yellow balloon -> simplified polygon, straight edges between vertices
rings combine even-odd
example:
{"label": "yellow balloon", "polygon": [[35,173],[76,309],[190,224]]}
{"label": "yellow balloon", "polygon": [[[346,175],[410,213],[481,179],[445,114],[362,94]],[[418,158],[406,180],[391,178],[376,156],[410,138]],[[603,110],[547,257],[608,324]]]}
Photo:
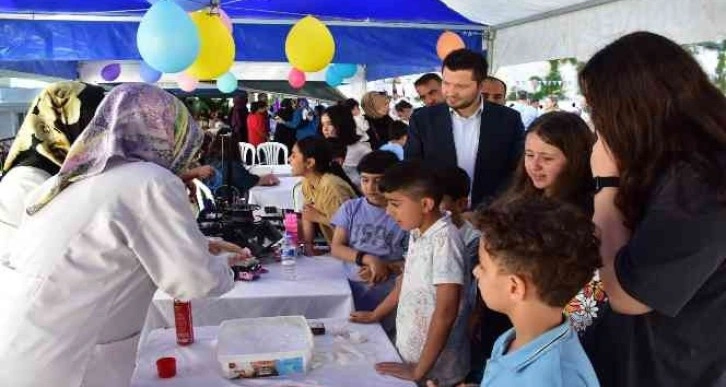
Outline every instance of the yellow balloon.
{"label": "yellow balloon", "polygon": [[199,55],[186,72],[190,75],[200,80],[213,80],[228,72],[234,62],[235,52],[235,43],[233,37],[222,21],[220,15],[212,15],[205,9],[190,14],[192,20],[197,27],[201,42]]}
{"label": "yellow balloon", "polygon": [[306,16],[295,24],[290,30],[287,36],[285,44],[285,50],[287,58],[292,67],[305,72],[316,72],[322,70],[332,61],[335,51],[335,42],[331,33],[327,27],[319,20],[311,16]]}

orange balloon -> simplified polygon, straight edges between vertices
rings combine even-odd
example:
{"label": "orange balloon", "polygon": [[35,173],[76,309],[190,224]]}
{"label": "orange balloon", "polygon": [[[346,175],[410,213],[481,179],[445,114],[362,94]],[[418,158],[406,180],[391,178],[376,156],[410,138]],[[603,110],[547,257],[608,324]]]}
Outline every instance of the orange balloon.
{"label": "orange balloon", "polygon": [[453,32],[449,31],[444,31],[440,36],[437,42],[436,49],[438,57],[442,60],[444,60],[448,54],[455,50],[467,47],[466,46],[462,38],[457,34]]}

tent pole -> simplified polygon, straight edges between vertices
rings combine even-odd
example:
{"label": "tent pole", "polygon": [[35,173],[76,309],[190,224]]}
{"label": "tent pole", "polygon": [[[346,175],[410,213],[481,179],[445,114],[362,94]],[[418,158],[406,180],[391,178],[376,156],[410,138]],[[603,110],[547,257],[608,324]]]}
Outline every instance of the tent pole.
{"label": "tent pole", "polygon": [[623,0],[589,0],[584,2],[564,7],[550,11],[508,22],[492,26],[494,30],[498,30],[516,26],[541,20],[559,16],[587,9]]}
{"label": "tent pole", "polygon": [[494,43],[496,32],[493,28],[487,26],[487,30],[484,31],[482,35],[482,46],[486,47],[487,53],[487,59],[489,66],[489,74],[492,75],[496,72],[495,64],[494,59],[495,61]]}

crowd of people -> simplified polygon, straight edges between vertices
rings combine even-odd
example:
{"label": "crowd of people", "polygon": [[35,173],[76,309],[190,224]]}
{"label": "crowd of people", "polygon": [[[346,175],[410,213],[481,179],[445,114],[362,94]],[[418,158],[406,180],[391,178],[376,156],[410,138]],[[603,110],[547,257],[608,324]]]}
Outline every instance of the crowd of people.
{"label": "crowd of people", "polygon": [[[726,380],[726,238],[726,99],[687,51],[662,36],[640,31],[618,39],[594,55],[579,72],[580,87],[589,107],[590,123],[543,100],[549,111],[540,115],[522,93],[513,107],[505,106],[506,84],[490,76],[484,56],[466,49],[455,50],[443,60],[441,75],[425,74],[414,85],[425,106],[414,111],[410,103],[395,103],[396,119],[389,115],[391,100],[385,93],[373,92],[324,108],[310,108],[305,100],[284,100],[272,115],[264,98],[251,103],[238,98],[230,116],[232,145],[222,145],[215,135],[205,135],[179,100],[154,86],[138,84],[119,85],[105,96],[93,86],[71,81],[52,85],[36,98],[6,162],[0,188],[0,332],[0,385],[121,385],[128,380],[146,310],[156,287],[181,300],[224,293],[233,285],[229,264],[248,257],[249,251],[225,242],[206,240],[197,228],[183,181],[229,173],[244,187],[275,183],[275,177],[249,178],[241,164],[226,170],[216,155],[240,141],[264,141],[270,136],[267,118],[275,121],[274,139],[289,146],[292,174],[302,177],[301,241],[306,255],[320,254],[314,242],[319,232],[345,268],[356,308],[349,318],[356,323],[381,323],[402,357],[401,363],[379,363],[374,367],[380,373],[431,386],[483,385],[638,386],[721,386]],[[234,253],[227,263],[213,255],[223,250]]]}

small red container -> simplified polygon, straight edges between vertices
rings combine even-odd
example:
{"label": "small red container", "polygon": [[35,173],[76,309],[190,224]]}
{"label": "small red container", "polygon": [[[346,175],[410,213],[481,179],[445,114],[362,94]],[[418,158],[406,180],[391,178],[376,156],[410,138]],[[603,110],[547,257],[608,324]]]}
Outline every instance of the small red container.
{"label": "small red container", "polygon": [[162,357],[164,358],[159,358],[156,362],[158,376],[161,378],[170,378],[176,376],[176,359],[173,357]]}
{"label": "small red container", "polygon": [[177,300],[174,300],[174,311],[177,342],[177,344],[183,346],[192,344],[194,341],[194,331],[192,317],[191,303]]}

